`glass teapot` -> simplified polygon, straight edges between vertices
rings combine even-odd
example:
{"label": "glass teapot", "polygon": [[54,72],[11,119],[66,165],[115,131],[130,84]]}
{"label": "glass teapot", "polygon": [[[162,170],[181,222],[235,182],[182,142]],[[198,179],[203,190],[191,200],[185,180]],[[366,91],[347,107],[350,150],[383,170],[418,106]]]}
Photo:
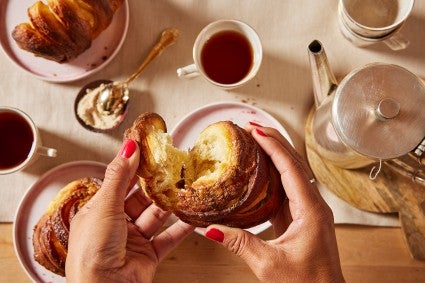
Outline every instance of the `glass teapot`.
{"label": "glass teapot", "polygon": [[308,47],[308,51],[312,74],[316,110],[313,117],[312,124],[313,137],[320,155],[340,167],[349,169],[360,168],[378,162],[384,162],[397,172],[410,177],[425,184],[425,174],[421,171],[425,168],[422,158],[425,148],[425,85],[421,79],[407,70],[399,66],[381,63],[372,63],[352,71],[338,84],[330,68],[326,54],[322,45],[318,40],[314,40]]}

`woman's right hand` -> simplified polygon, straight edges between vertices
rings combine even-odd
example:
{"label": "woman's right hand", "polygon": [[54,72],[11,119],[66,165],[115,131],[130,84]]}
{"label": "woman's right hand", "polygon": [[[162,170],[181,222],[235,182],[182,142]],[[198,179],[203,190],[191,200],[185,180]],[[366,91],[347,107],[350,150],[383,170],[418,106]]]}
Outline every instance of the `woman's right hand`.
{"label": "woman's right hand", "polygon": [[265,241],[245,230],[218,225],[211,225],[206,230],[206,237],[222,243],[226,247],[245,261],[260,280],[266,282],[344,282],[339,259],[332,212],[321,196],[314,182],[314,176],[306,163],[282,135],[276,129],[263,127],[251,122],[246,128],[269,156],[281,175],[281,180],[287,196],[279,211],[271,220],[276,235],[276,239]]}

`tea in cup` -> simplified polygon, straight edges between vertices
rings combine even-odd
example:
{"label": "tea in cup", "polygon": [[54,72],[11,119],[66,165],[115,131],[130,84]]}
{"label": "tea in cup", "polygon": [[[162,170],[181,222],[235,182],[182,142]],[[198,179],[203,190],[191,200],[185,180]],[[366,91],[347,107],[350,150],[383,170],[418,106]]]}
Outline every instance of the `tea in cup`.
{"label": "tea in cup", "polygon": [[211,83],[222,88],[228,89],[238,87],[244,84],[253,78],[257,73],[261,64],[262,58],[262,46],[258,34],[248,24],[235,20],[219,20],[208,25],[200,32],[195,41],[193,48],[193,64],[178,69],[177,73],[179,77],[191,77],[199,75],[199,74]]}
{"label": "tea in cup", "polygon": [[44,147],[41,144],[39,132],[31,118],[25,113],[18,109],[10,107],[0,107],[0,174],[9,174],[20,170],[26,167],[34,161],[40,155],[52,157],[56,157],[56,149]]}
{"label": "tea in cup", "polygon": [[364,47],[374,43],[380,42],[384,43],[393,50],[399,50],[404,49],[409,45],[409,41],[401,35],[400,30],[410,14],[414,4],[414,0],[340,0],[338,10],[338,21],[340,29],[345,38],[357,46]]}

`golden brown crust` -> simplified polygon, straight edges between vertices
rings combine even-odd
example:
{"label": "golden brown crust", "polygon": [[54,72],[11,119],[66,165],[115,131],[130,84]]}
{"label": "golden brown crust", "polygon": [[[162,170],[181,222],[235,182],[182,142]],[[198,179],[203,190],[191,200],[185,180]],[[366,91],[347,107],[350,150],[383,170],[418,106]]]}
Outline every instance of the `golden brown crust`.
{"label": "golden brown crust", "polygon": [[230,121],[223,121],[212,124],[201,133],[193,148],[182,157],[177,153],[169,149],[164,143],[171,143],[162,137],[166,132],[165,121],[156,113],[145,113],[138,117],[131,128],[125,132],[125,138],[132,138],[140,144],[141,156],[138,173],[141,186],[148,196],[160,207],[165,210],[170,210],[182,220],[193,225],[203,227],[215,223],[244,228],[251,227],[270,219],[284,199],[284,192],[280,180],[280,175],[268,157],[249,133]]}
{"label": "golden brown crust", "polygon": [[12,32],[12,36],[20,48],[33,53],[38,56],[61,63],[66,62],[78,56],[91,46],[91,42],[104,30],[108,27],[112,20],[114,13],[120,6],[124,0],[48,0],[47,5],[39,0],[28,9],[28,15],[30,22],[17,25]]}
{"label": "golden brown crust", "polygon": [[148,112],[143,115],[138,116],[134,122],[132,127],[125,131],[124,135],[127,139],[131,139],[137,141],[140,147],[147,150],[141,150],[140,155],[140,161],[139,166],[136,173],[140,176],[144,176],[145,180],[150,178],[157,172],[152,172],[151,166],[143,166],[143,164],[150,164],[153,162],[151,156],[151,150],[149,150],[149,144],[147,140],[147,137],[152,130],[153,129],[157,129],[164,133],[167,132],[167,128],[165,122],[162,117],[155,113]]}
{"label": "golden brown crust", "polygon": [[101,180],[96,178],[84,178],[74,181],[66,185],[55,197],[50,203],[46,211],[34,227],[33,239],[34,259],[47,269],[61,276],[65,276],[65,264],[67,253],[70,223],[72,219],[78,211],[97,191],[101,185]]}

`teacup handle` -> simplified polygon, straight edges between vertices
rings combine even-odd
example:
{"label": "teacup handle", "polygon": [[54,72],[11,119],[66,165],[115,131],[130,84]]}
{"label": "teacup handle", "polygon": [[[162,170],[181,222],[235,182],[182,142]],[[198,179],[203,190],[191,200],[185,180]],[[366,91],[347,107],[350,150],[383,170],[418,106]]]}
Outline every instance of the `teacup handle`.
{"label": "teacup handle", "polygon": [[37,149],[37,153],[40,155],[51,157],[56,157],[57,155],[57,150],[55,149],[42,146],[39,146]]}
{"label": "teacup handle", "polygon": [[193,64],[183,67],[177,69],[177,73],[178,77],[183,78],[191,78],[199,75],[199,72],[195,64]]}
{"label": "teacup handle", "polygon": [[410,43],[411,42],[402,35],[403,34],[398,33],[384,40],[384,43],[391,49],[395,51],[405,49]]}

